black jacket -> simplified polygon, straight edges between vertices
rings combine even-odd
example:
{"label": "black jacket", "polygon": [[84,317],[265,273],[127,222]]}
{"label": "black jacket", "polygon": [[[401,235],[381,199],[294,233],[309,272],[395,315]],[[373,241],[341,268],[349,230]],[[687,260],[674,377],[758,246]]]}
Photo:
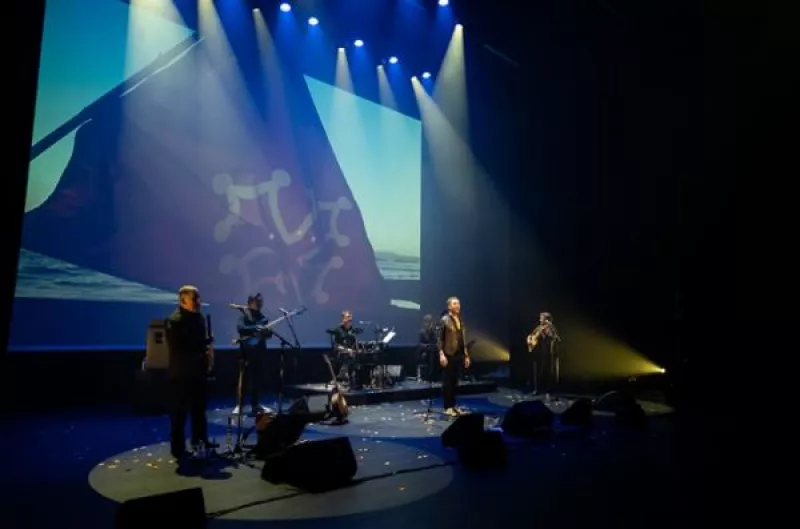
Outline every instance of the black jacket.
{"label": "black jacket", "polygon": [[211,342],[207,333],[205,316],[198,312],[192,312],[178,307],[166,321],[166,336],[169,349],[169,375],[174,378],[205,378],[208,368],[206,353]]}

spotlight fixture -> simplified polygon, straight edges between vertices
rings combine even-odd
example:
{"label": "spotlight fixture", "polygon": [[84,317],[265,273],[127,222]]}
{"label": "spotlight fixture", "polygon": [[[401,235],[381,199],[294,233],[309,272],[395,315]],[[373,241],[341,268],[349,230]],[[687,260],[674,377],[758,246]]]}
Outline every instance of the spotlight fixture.
{"label": "spotlight fixture", "polygon": [[283,12],[287,12],[291,11],[291,6],[288,2],[284,2],[280,4],[280,10]]}
{"label": "spotlight fixture", "polygon": [[397,57],[393,56],[389,58],[388,61],[390,64],[394,64],[398,63],[399,59]]}
{"label": "spotlight fixture", "polygon": [[315,17],[310,17],[308,20],[308,24],[312,26],[316,26],[319,24],[319,20]]}
{"label": "spotlight fixture", "polygon": [[412,76],[411,79],[412,83],[414,81],[417,81],[417,76]]}
{"label": "spotlight fixture", "polygon": [[459,30],[463,30],[463,25],[459,23],[455,25],[455,29]]}
{"label": "spotlight fixture", "polygon": [[425,79],[429,79],[431,76],[430,72],[423,72],[422,74],[422,78]]}
{"label": "spotlight fixture", "polygon": [[362,47],[364,44],[363,40],[359,39],[358,39],[354,41],[354,45],[357,47]]}
{"label": "spotlight fixture", "polygon": [[449,0],[439,0],[438,3],[439,6],[445,7],[449,5]]}
{"label": "spotlight fixture", "polygon": [[339,47],[338,50],[339,53],[343,53],[345,52],[345,48],[343,47]]}

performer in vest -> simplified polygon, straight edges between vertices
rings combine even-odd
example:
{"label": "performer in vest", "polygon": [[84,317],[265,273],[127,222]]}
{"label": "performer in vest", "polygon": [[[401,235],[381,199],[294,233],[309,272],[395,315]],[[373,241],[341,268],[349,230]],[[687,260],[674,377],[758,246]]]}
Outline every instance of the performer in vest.
{"label": "performer in vest", "polygon": [[446,415],[455,416],[459,414],[456,407],[456,397],[458,382],[461,377],[462,369],[469,368],[470,362],[469,353],[465,339],[465,328],[461,316],[461,307],[459,299],[451,296],[447,301],[447,312],[441,319],[437,340],[439,352],[439,362],[443,369],[442,384],[443,405]]}

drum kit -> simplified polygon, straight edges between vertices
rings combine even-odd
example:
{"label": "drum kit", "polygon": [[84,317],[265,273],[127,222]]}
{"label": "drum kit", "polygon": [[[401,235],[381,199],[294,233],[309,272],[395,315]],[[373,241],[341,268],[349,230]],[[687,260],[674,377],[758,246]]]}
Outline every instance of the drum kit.
{"label": "drum kit", "polygon": [[366,341],[357,341],[354,348],[350,359],[352,366],[350,389],[384,389],[394,386],[396,382],[387,364],[385,352],[389,344],[397,335],[395,329],[374,325],[374,339]]}

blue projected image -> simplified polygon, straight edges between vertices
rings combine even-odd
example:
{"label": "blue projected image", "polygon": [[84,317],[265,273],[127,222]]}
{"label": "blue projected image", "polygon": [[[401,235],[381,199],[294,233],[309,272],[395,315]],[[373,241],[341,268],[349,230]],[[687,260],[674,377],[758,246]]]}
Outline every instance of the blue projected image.
{"label": "blue projected image", "polygon": [[[262,86],[252,80],[264,78],[264,73],[228,67],[214,52],[225,33],[205,37],[174,14],[136,7],[137,2],[79,0],[69,3],[47,1],[34,131],[10,350],[114,348],[142,348],[149,320],[164,317],[174,304],[177,288],[186,283],[199,286],[219,339],[233,337],[236,314],[226,308],[228,302],[242,302],[249,293],[262,292],[268,312],[302,305],[310,309],[296,324],[304,347],[326,344],[324,329],[336,323],[341,310],[353,310],[357,317],[397,327],[400,342],[413,343],[419,308],[422,127],[420,121],[313,77],[294,65],[280,64],[279,77]],[[43,318],[55,323],[43,332],[38,324]],[[260,53],[256,47],[235,53]],[[92,16],[75,17],[76,9]]]}

